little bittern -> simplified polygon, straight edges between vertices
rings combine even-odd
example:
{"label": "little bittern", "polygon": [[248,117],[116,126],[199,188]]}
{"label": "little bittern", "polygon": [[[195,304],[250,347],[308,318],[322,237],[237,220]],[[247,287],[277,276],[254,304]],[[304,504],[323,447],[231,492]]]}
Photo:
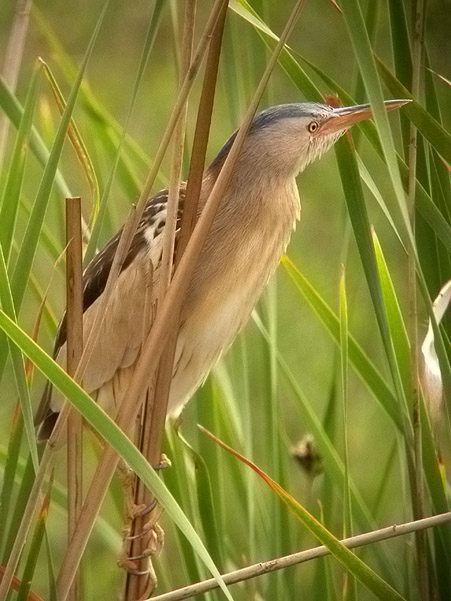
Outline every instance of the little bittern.
{"label": "little bittern", "polygon": [[[372,117],[369,105],[334,108],[323,104],[297,103],[271,107],[256,116],[249,130],[226,192],[222,199],[190,282],[181,310],[168,410],[171,415],[180,411],[247,321],[269,278],[276,268],[300,215],[300,203],[295,178],[310,163],[321,156],[352,124]],[[104,408],[111,411],[127,387],[140,351],[154,309],[152,291],[157,290],[162,250],[162,235],[165,224],[168,192],[162,191],[148,201],[107,307],[101,331],[81,384]],[[119,231],[94,258],[84,273],[84,337],[87,338],[103,293],[120,236]],[[48,385],[38,412],[39,436],[43,440],[49,436],[63,401]],[[235,137],[234,133],[204,173],[199,207],[202,211]],[[65,319],[57,333],[54,355],[60,364],[65,365],[66,349]],[[178,221],[179,226],[184,207],[185,189],[183,185],[180,191]],[[387,110],[398,108],[409,101],[392,100],[384,102]]]}

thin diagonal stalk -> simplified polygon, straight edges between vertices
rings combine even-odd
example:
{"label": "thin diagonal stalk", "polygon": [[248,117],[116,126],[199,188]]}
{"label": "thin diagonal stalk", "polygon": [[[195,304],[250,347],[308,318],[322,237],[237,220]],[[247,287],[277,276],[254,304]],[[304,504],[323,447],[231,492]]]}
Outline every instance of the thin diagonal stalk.
{"label": "thin diagonal stalk", "polygon": [[[349,465],[348,422],[348,386],[349,388],[348,375],[348,307],[345,271],[343,266],[340,283],[340,371],[342,412],[343,420],[343,453],[344,457],[343,462],[344,466],[343,491],[343,532],[345,536],[352,534],[353,530],[352,496],[351,495]],[[356,579],[352,574],[346,573],[344,586],[346,601],[351,601],[356,599]]]}
{"label": "thin diagonal stalk", "polygon": [[[260,562],[223,575],[224,582],[228,585],[237,583],[306,562],[317,558],[326,556],[330,554],[328,549],[324,545],[292,554],[284,557]],[[350,549],[372,544],[379,541],[390,539],[451,522],[451,512],[441,514],[423,519],[390,526],[366,533],[347,538],[339,542]],[[152,598],[152,601],[180,601],[191,598],[217,588],[217,582],[213,579],[208,579]]]}
{"label": "thin diagonal stalk", "polygon": [[[127,134],[131,118],[145,70],[148,63],[151,52],[154,46],[161,19],[162,11],[162,3],[165,0],[158,0],[155,4],[150,17],[150,21],[147,33],[145,45],[141,56],[137,74],[134,83],[123,127],[119,131],[119,127],[113,127],[113,121],[112,116],[108,121],[108,126],[118,130],[117,135],[117,143],[115,143],[115,154],[113,164],[100,202],[99,211],[92,227],[92,231],[91,235],[84,259],[86,264],[92,259],[96,251],[99,236],[104,220],[105,215],[108,205],[108,201],[111,188],[117,172],[123,160],[122,153],[124,146],[128,141]],[[99,113],[104,114],[104,109],[96,104],[94,100],[90,99],[87,103],[92,102]],[[64,52],[60,49],[55,52],[60,55]],[[90,105],[91,110],[95,109]]]}
{"label": "thin diagonal stalk", "polygon": [[[70,141],[88,182],[92,198],[93,208],[93,214],[97,214],[99,209],[99,185],[95,171],[87,147],[73,118],[70,119],[67,130],[67,135]],[[40,57],[39,62],[43,67],[43,72],[47,79],[56,104],[60,113],[63,113],[66,105],[66,101],[57,81],[52,72],[48,64]],[[83,232],[86,243],[88,243],[90,238],[90,229],[82,217]]]}
{"label": "thin diagonal stalk", "polygon": [[[39,87],[40,65],[33,69],[29,84],[27,96],[20,122],[15,143],[11,153],[11,160],[3,188],[3,192],[0,196],[0,222],[2,226],[0,230],[0,242],[7,266],[9,265],[14,240],[19,209],[19,202],[11,202],[10,199],[19,198],[20,192],[23,185],[27,153],[23,150],[31,143],[32,123]],[[2,370],[0,367],[0,376]]]}

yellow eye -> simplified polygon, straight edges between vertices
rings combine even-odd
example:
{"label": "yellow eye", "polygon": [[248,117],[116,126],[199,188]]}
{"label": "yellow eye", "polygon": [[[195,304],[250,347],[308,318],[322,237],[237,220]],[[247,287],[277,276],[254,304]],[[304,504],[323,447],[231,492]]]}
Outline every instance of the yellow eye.
{"label": "yellow eye", "polygon": [[313,121],[309,123],[307,127],[309,133],[312,134],[316,133],[319,127],[319,126],[318,122],[314,121]]}

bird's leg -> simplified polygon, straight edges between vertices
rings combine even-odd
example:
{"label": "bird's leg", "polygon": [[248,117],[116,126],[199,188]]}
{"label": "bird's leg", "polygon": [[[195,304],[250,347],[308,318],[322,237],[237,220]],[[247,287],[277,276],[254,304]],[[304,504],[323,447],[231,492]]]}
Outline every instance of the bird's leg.
{"label": "bird's leg", "polygon": [[130,514],[130,510],[133,504],[133,494],[134,477],[135,479],[134,473],[124,461],[120,460],[118,464],[117,471],[118,477],[124,492],[125,506],[125,512],[127,516]]}
{"label": "bird's leg", "polygon": [[[126,570],[136,574],[138,573],[136,562],[139,556],[131,556],[130,552],[131,540],[140,538],[151,528],[150,524],[150,520],[144,524],[142,533],[137,535],[132,535],[133,528],[135,519],[144,517],[151,514],[154,510],[159,511],[158,515],[155,519],[156,522],[161,514],[161,510],[158,505],[157,501],[153,498],[148,504],[144,503],[136,504],[135,500],[136,490],[136,475],[122,459],[118,464],[117,471],[118,477],[124,492],[125,519],[122,531],[123,541],[122,549],[117,564]],[[164,534],[161,528],[155,523],[155,534],[150,533],[150,537],[155,541],[148,544],[149,551],[148,555],[155,555],[162,546],[164,541]],[[159,463],[153,468],[157,470],[163,469],[171,465],[170,460],[163,454]],[[93,431],[95,435],[94,440],[103,448],[104,444],[102,439]],[[159,540],[162,544],[157,544]],[[147,569],[143,573],[147,573]]]}
{"label": "bird's leg", "polygon": [[[120,461],[118,465],[118,470],[119,478],[124,489],[126,512],[126,519],[129,526],[136,517],[143,517],[150,514],[158,504],[157,500],[154,498],[147,504],[142,503],[138,504],[135,503],[135,474],[124,462]],[[171,467],[171,463],[168,457],[163,453],[160,461],[157,465],[153,466],[154,470],[157,471]],[[128,526],[124,530],[124,532],[130,531],[129,530]]]}
{"label": "bird's leg", "polygon": [[133,505],[128,516],[128,524],[124,531],[123,550],[121,557],[118,564],[132,574],[144,576],[149,573],[149,577],[156,583],[156,577],[152,578],[153,570],[150,560],[151,557],[159,553],[164,543],[164,532],[158,523],[162,513],[162,508],[154,498],[152,502],[146,505]]}
{"label": "bird's leg", "polygon": [[[126,599],[143,599],[149,597],[157,586],[157,578],[151,561],[160,551],[164,542],[164,531],[158,524],[162,511],[161,507],[150,491],[134,476],[127,488],[127,509],[126,524],[123,536],[123,547],[119,563],[128,573],[126,580]],[[162,455],[160,460],[154,469],[159,470],[170,466],[170,462],[166,456]]]}
{"label": "bird's leg", "polygon": [[[132,518],[130,531],[126,540],[128,573],[126,578],[124,599],[128,601],[148,597],[153,591],[157,585],[157,580],[152,564],[152,559],[160,550],[164,539],[163,532],[158,523],[161,513],[161,508],[156,502],[152,494],[137,478],[134,493],[134,506],[135,514]],[[170,357],[166,361],[166,351],[161,359],[156,380],[151,382],[147,389],[138,424],[136,436],[137,446],[146,458],[159,469],[168,465],[167,457],[161,456],[161,446],[165,423],[167,402],[171,380],[173,359],[172,348],[175,344],[175,334],[171,340]]]}

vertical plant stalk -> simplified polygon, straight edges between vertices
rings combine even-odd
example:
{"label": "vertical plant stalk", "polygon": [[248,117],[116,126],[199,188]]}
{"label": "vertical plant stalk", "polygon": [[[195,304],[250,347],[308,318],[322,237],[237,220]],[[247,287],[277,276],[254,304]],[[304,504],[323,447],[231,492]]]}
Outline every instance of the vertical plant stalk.
{"label": "vertical plant stalk", "polygon": [[[408,327],[410,346],[410,355],[412,418],[414,437],[415,476],[413,495],[413,503],[414,519],[423,519],[425,513],[424,500],[424,484],[423,471],[421,414],[419,384],[419,373],[417,296],[416,275],[416,258],[411,249],[408,255],[408,299],[409,304]],[[424,0],[416,0],[414,7],[411,92],[415,98],[419,98],[420,94],[421,74],[421,65],[423,53],[424,33]],[[415,216],[416,206],[415,199],[416,177],[417,143],[417,130],[412,122],[410,126],[408,161],[409,170],[408,189],[408,209],[412,235],[415,240]],[[427,538],[425,532],[419,530],[415,536],[418,566],[418,584],[420,598],[424,601],[429,601],[430,597],[428,567],[428,557]]]}
{"label": "vertical plant stalk", "polygon": [[[227,2],[223,2],[222,9],[210,41],[203,87],[198,111],[193,152],[184,206],[180,236],[177,247],[177,257],[180,258],[194,228],[196,221],[212,112],[224,25],[227,12]],[[152,465],[158,465],[161,457],[161,447],[167,410],[167,402],[171,384],[179,318],[178,315],[170,324],[170,334],[160,362],[153,396],[153,404],[148,401],[145,410],[144,428],[149,432],[143,434],[141,441],[147,443],[140,449]],[[177,130],[174,135],[174,147],[163,253],[158,304],[162,303],[171,278],[174,262],[175,232],[179,199],[180,181],[186,114],[186,109],[180,118]],[[155,588],[156,582],[152,568],[146,575],[146,566],[148,559],[145,555],[146,543],[153,534],[153,541],[161,535],[158,526],[154,529],[148,526],[155,524],[160,511],[156,505],[149,515],[137,516],[132,525],[130,551],[128,557],[140,558],[136,566],[138,574],[127,573],[126,599],[135,599],[144,594],[148,594]],[[195,12],[195,1],[189,0],[185,8],[183,54],[181,70],[182,81],[188,71],[191,60]],[[135,507],[150,507],[154,502],[153,496],[141,483],[136,482],[138,494],[135,498]]]}
{"label": "vertical plant stalk", "polygon": [[[66,272],[67,364],[66,368],[69,375],[74,376],[79,365],[83,350],[83,295],[82,272],[82,238],[81,215],[81,201],[80,197],[66,198],[66,239],[67,251]],[[83,490],[82,488],[83,476],[82,418],[78,413],[72,410],[68,415],[67,424],[67,488],[68,510],[68,541],[72,537],[81,511]],[[69,600],[74,601],[82,598],[80,572],[79,570],[69,593]]]}
{"label": "vertical plant stalk", "polygon": [[[25,43],[26,36],[28,28],[29,18],[32,2],[31,0],[18,0],[17,3],[13,25],[6,50],[2,72],[2,77],[12,91],[15,91],[17,84]],[[9,121],[5,113],[0,116],[0,165],[2,164],[5,153],[9,126]]]}
{"label": "vertical plant stalk", "polygon": [[196,224],[198,215],[198,205],[201,189],[212,115],[223,34],[228,3],[224,3],[213,35],[210,43],[201,97],[199,103],[191,158],[186,190],[185,206],[183,211],[179,238],[175,260],[177,266]]}
{"label": "vertical plant stalk", "polygon": [[[132,601],[150,596],[158,584],[151,557],[160,551],[163,535],[158,520],[161,510],[151,493],[135,475],[133,486],[133,506],[139,509],[130,515],[131,523],[127,529],[130,533],[125,540],[125,550],[127,570],[125,581],[124,601]],[[139,449],[153,466],[160,465],[161,447],[167,410],[167,405],[172,375],[178,323],[177,319],[170,324],[171,334],[161,357],[155,385],[147,392],[136,440]],[[174,260],[174,253],[180,193],[182,165],[188,102],[187,97],[174,130],[170,180],[168,194],[167,210],[157,295],[157,311],[163,302],[172,277]],[[196,0],[187,0],[185,5],[179,90],[182,86],[192,61],[196,6]],[[147,311],[153,311],[152,306],[148,306]]]}
{"label": "vertical plant stalk", "polygon": [[[414,431],[415,487],[413,498],[414,518],[419,519],[424,518],[424,488],[422,450],[421,413],[419,387],[417,312],[416,263],[412,251],[408,256],[408,291],[409,305],[408,326],[410,346],[411,380],[412,410],[412,420]],[[420,88],[422,51],[424,30],[424,0],[417,0],[415,4],[414,17],[412,63],[412,79],[411,90],[414,97],[419,98]],[[408,193],[408,204],[411,227],[414,237],[416,225],[415,214],[416,209],[415,196],[417,145],[417,128],[410,123],[408,164],[409,168]],[[424,532],[418,531],[415,536],[418,566],[418,585],[421,599],[428,601],[429,597],[427,546],[427,540]]]}
{"label": "vertical plant stalk", "polygon": [[[349,338],[348,319],[348,308],[346,284],[346,275],[344,266],[342,266],[342,271],[340,279],[339,294],[340,298],[339,310],[340,320],[340,365],[342,410],[343,420],[343,451],[344,457],[343,461],[344,465],[343,492],[343,537],[352,536],[353,531],[352,510],[350,485],[348,431],[348,406],[349,402],[348,393],[348,369],[349,353],[348,342]],[[347,572],[344,574],[343,591],[343,598],[347,601],[353,600],[357,598],[356,585],[356,578],[351,574]]]}

